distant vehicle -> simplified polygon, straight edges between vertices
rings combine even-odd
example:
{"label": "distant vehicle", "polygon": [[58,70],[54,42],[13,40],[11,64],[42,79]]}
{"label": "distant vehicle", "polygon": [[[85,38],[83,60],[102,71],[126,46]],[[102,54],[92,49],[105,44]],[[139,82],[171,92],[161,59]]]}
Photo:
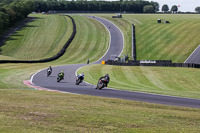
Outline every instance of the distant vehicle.
{"label": "distant vehicle", "polygon": [[122,14],[117,14],[116,16],[112,16],[112,18],[122,18]]}

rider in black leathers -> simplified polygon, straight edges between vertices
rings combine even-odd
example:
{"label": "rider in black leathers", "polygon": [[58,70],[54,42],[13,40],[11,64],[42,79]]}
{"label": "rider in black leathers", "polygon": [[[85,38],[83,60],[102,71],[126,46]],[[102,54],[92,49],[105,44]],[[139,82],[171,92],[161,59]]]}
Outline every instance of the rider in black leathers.
{"label": "rider in black leathers", "polygon": [[[105,86],[106,88],[110,80],[109,74],[106,74],[106,75],[99,78],[99,80],[106,79],[107,81],[106,83],[105,81]],[[97,82],[97,84],[98,84],[98,83]]]}
{"label": "rider in black leathers", "polygon": [[81,74],[77,75],[77,78],[80,78],[83,82],[84,78],[84,73],[82,72]]}

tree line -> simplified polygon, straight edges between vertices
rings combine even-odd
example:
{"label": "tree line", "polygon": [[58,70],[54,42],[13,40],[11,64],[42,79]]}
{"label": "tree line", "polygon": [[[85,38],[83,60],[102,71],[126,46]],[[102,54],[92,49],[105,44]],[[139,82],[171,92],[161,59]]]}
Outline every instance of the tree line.
{"label": "tree line", "polygon": [[123,1],[124,0],[116,1],[97,1],[95,0],[91,1],[83,0],[79,0],[73,1],[75,0],[70,1],[60,0],[35,0],[36,7],[37,11],[42,11],[46,12],[50,10],[63,11],[81,11],[100,12],[124,12],[143,13],[144,11],[144,6],[151,6],[154,12],[159,10],[159,4],[156,2],[152,2],[140,0],[134,0],[127,1],[129,0]]}
{"label": "tree line", "polygon": [[116,1],[98,1],[94,0],[92,1],[82,0],[78,0],[74,1],[74,0],[70,1],[62,0],[0,0],[0,34],[8,27],[9,27],[15,23],[16,21],[21,20],[27,17],[27,15],[34,11],[37,12],[46,12],[51,10],[56,11],[77,11],[104,12],[124,12],[141,13],[148,12],[150,13],[155,12],[159,10],[159,4],[156,2],[150,1],[152,2],[140,0],[133,0],[127,1],[129,0],[123,1],[124,0]]}
{"label": "tree line", "polygon": [[29,0],[0,0],[0,34],[7,28],[9,27],[19,20],[26,18],[34,9],[35,11],[35,5],[33,1]]}

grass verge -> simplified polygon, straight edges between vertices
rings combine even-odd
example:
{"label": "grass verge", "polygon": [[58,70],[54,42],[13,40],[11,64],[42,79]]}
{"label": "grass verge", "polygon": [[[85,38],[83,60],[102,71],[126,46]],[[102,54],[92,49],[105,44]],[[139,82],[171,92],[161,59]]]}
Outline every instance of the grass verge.
{"label": "grass verge", "polygon": [[[39,14],[35,15],[31,15],[31,17],[35,17],[32,22],[27,23],[25,26],[10,36],[1,48],[1,55],[5,55],[1,56],[1,60],[5,56],[6,57],[12,57],[21,60],[34,60],[47,58],[52,56],[58,53],[62,48],[69,38],[72,32],[72,24],[71,20],[67,17],[56,15],[44,15]],[[4,59],[8,59],[10,58],[6,58]]]}
{"label": "grass verge", "polygon": [[196,98],[200,99],[200,71],[199,69],[189,68],[183,68],[161,67],[135,67],[121,66],[99,65],[89,65],[91,66],[86,66],[80,69],[79,72],[84,72],[86,81],[93,84],[96,84],[99,78],[107,73],[109,73],[111,80],[109,84],[109,87],[118,89],[136,91],[153,93],[169,95],[185,97]]}
{"label": "grass verge", "polygon": [[151,104],[122,100],[119,99],[103,98],[89,96],[85,96],[42,91],[22,90],[0,90],[0,132],[14,132],[18,133],[25,132],[49,132],[118,132],[198,132],[200,129],[200,124],[199,109],[185,108]]}
{"label": "grass verge", "polygon": [[[134,23],[136,27],[136,38],[137,60],[171,60],[175,62],[181,63],[185,61],[193,51],[200,43],[200,39],[198,35],[200,34],[200,16],[196,14],[123,14],[123,18],[117,19],[113,19],[111,14],[107,15],[101,14],[97,16],[103,17],[111,21],[117,25],[122,31],[124,35],[125,39],[125,47],[122,54],[127,54],[131,57],[132,42],[132,38],[131,33],[132,32],[131,27],[132,23]],[[157,21],[158,18],[163,19],[170,21],[170,24],[158,24]]]}

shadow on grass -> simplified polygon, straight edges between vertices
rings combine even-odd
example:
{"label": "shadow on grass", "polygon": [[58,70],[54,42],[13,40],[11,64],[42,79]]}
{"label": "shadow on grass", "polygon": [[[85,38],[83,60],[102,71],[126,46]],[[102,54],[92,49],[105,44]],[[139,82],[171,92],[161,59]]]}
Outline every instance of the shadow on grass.
{"label": "shadow on grass", "polygon": [[18,31],[21,31],[25,29],[23,28],[36,27],[40,27],[36,25],[31,25],[30,22],[36,21],[41,19],[45,19],[46,18],[32,17],[28,17],[28,18],[20,22],[16,22],[18,23],[12,27],[13,28],[8,29],[8,31],[4,34],[0,36],[0,47],[4,45],[6,45],[6,43],[4,42],[12,40],[18,40],[15,38],[12,37],[23,36],[25,35],[22,35],[18,34]]}
{"label": "shadow on grass", "polygon": [[22,26],[25,27],[39,27],[35,25],[24,25],[26,26]]}
{"label": "shadow on grass", "polygon": [[25,36],[23,35],[18,34],[18,32],[16,31],[11,35],[10,36],[10,37],[19,36]]}
{"label": "shadow on grass", "polygon": [[[6,41],[17,40],[17,39],[10,37],[9,36],[6,40]],[[4,42],[4,44],[5,44],[5,43]]]}

